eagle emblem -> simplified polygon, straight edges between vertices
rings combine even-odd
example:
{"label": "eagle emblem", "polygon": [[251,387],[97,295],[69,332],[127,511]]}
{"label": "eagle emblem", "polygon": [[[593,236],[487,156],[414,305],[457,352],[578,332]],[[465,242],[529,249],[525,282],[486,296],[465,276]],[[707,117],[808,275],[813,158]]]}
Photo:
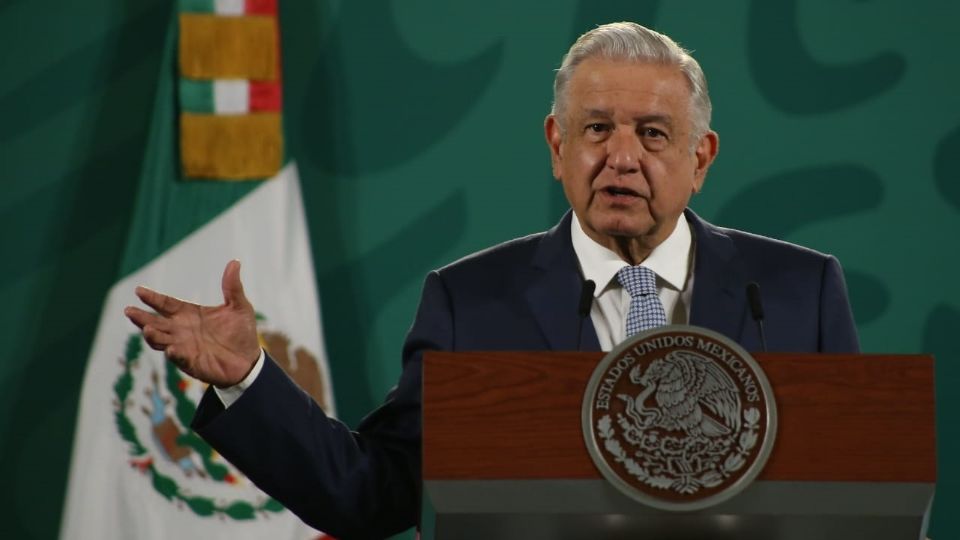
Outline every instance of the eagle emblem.
{"label": "eagle emblem", "polygon": [[591,455],[600,470],[612,483],[640,501],[660,508],[689,510],[709,506],[732,496],[756,476],[769,454],[776,428],[772,391],[760,367],[736,344],[710,331],[688,326],[671,326],[649,331],[638,335],[607,355],[595,371],[584,401],[584,432]]}
{"label": "eagle emblem", "polygon": [[[631,382],[642,387],[642,392],[635,397],[623,394],[617,396],[626,403],[627,413],[640,429],[656,426],[671,430],[681,430],[690,438],[716,438],[740,430],[741,421],[739,412],[741,408],[740,397],[733,379],[716,365],[702,356],[686,351],[679,350],[669,352],[665,357],[656,359],[643,371],[640,365],[635,367],[629,373]],[[649,409],[644,403],[653,394],[656,406]]]}

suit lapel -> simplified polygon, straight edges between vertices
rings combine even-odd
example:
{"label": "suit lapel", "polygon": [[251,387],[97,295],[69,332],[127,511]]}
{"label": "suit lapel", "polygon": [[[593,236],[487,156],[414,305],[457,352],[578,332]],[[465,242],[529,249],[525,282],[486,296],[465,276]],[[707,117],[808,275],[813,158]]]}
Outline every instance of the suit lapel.
{"label": "suit lapel", "polygon": [[691,211],[687,209],[686,216],[695,234],[695,253],[693,295],[690,316],[690,324],[711,329],[742,343],[742,334],[747,313],[745,286],[748,280],[736,248],[731,240],[722,230],[703,221]]}
{"label": "suit lapel", "polygon": [[[570,236],[571,212],[567,212],[561,221],[542,236],[529,271],[519,276],[521,289],[542,333],[552,350],[576,350],[579,331],[581,350],[600,351],[598,339],[590,317],[579,319],[577,312],[582,282]],[[748,316],[745,289],[748,278],[733,243],[723,230],[706,223],[688,209],[686,215],[694,233],[695,242],[694,285],[689,324],[711,329],[742,343],[744,324]]]}
{"label": "suit lapel", "polygon": [[560,222],[542,236],[529,271],[520,276],[520,286],[539,327],[551,349],[565,351],[577,349],[579,333],[581,350],[595,351],[600,349],[595,329],[589,316],[582,319],[578,316],[578,305],[582,287],[582,279],[573,249],[570,234],[572,212],[568,211]]}

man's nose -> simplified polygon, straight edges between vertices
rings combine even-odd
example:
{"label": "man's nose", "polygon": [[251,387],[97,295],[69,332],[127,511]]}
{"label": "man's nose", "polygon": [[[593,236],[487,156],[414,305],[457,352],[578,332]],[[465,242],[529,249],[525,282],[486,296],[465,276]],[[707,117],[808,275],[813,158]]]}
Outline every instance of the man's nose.
{"label": "man's nose", "polygon": [[619,129],[615,130],[607,142],[608,146],[607,166],[613,169],[619,174],[627,174],[639,171],[643,150],[642,145],[635,133],[629,130]]}

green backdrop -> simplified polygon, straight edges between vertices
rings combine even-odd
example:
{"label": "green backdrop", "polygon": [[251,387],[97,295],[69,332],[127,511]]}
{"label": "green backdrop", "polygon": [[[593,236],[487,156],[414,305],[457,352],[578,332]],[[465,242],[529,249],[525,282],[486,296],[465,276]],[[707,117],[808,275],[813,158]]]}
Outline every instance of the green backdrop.
{"label": "green backdrop", "polygon": [[[281,1],[287,145],[301,169],[338,407],[351,425],[378,402],[399,374],[399,350],[427,271],[487,245],[549,227],[566,208],[559,187],[551,178],[541,124],[549,106],[552,72],[574,37],[598,23],[627,19],[660,29],[694,50],[708,76],[715,108],[714,127],[721,135],[721,154],[693,208],[716,223],[783,238],[838,255],[845,268],[864,350],[893,353],[932,352],[937,358],[939,481],[931,534],[937,539],[959,538],[960,432],[950,414],[959,410],[960,350],[954,335],[960,328],[960,291],[950,271],[960,260],[953,234],[960,231],[960,79],[954,58],[960,3],[933,0],[693,2],[556,0],[552,2],[401,0],[385,2]],[[118,276],[159,71],[162,46],[172,7],[163,0],[0,1],[0,236],[0,349],[6,352],[0,371],[0,538],[51,538],[57,534],[82,373],[105,293]]]}

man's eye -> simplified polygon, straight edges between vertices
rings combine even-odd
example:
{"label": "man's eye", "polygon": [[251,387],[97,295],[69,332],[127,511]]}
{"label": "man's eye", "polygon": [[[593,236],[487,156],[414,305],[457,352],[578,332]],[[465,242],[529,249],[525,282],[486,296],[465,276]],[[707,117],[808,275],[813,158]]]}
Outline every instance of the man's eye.
{"label": "man's eye", "polygon": [[641,128],[641,136],[648,138],[667,138],[666,133],[656,128],[649,127]]}
{"label": "man's eye", "polygon": [[594,133],[603,133],[609,131],[609,127],[607,124],[599,123],[592,123],[587,126],[587,130]]}

